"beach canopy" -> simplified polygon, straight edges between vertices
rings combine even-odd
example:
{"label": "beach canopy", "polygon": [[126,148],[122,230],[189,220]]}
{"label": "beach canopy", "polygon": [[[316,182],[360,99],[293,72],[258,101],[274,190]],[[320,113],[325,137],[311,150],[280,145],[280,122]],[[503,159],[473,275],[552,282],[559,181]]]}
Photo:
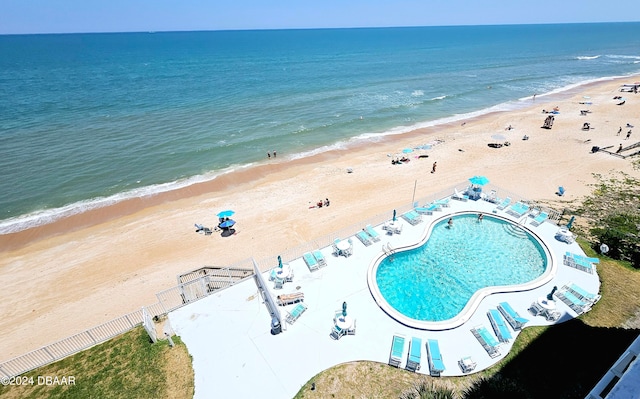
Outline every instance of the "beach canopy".
{"label": "beach canopy", "polygon": [[484,176],[475,176],[471,178],[469,178],[469,180],[473,186],[474,185],[483,186],[489,183],[489,180]]}
{"label": "beach canopy", "polygon": [[223,228],[228,228],[234,226],[236,222],[233,220],[229,219],[221,223],[220,224],[219,226]]}
{"label": "beach canopy", "polygon": [[217,216],[220,218],[227,218],[231,216],[236,213],[232,210],[225,210],[223,211],[218,213]]}

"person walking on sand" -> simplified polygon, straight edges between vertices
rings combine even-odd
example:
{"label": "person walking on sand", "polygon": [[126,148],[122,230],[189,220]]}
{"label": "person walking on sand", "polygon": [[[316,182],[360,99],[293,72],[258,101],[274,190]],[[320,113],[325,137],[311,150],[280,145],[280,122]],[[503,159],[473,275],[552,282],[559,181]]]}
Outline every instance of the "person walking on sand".
{"label": "person walking on sand", "polygon": [[622,131],[622,127],[620,127],[616,135],[619,136]]}
{"label": "person walking on sand", "polygon": [[631,132],[633,131],[629,130],[626,135],[626,136],[625,140],[630,138],[631,134],[633,133]]}
{"label": "person walking on sand", "polygon": [[617,149],[616,153],[620,153],[621,152],[623,147],[622,144],[620,144],[618,150]]}
{"label": "person walking on sand", "polygon": [[431,173],[435,173],[436,172],[437,162],[434,162],[433,164]]}

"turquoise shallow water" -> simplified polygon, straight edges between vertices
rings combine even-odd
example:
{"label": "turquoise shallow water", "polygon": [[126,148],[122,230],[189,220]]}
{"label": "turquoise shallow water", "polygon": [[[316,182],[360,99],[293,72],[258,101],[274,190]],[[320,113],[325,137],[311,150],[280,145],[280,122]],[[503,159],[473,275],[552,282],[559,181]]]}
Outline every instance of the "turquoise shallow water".
{"label": "turquoise shallow water", "polygon": [[518,285],[533,281],[546,271],[547,259],[544,251],[538,242],[525,231],[509,222],[486,215],[481,223],[474,214],[455,215],[452,229],[448,227],[446,218],[435,225],[427,242],[417,249],[397,253],[384,259],[378,266],[376,280],[380,292],[388,304],[407,317],[423,321],[443,321],[453,318],[464,308],[475,292],[486,287]]}
{"label": "turquoise shallow water", "polygon": [[495,110],[520,108],[532,94],[554,93],[584,82],[640,72],[640,23],[596,24],[255,31],[0,36],[0,203],[0,233],[16,231],[93,207],[107,205],[123,199],[169,190],[214,177],[218,173],[265,160],[267,151],[277,149],[280,157],[294,158],[341,147],[356,139],[375,142],[375,138]]}

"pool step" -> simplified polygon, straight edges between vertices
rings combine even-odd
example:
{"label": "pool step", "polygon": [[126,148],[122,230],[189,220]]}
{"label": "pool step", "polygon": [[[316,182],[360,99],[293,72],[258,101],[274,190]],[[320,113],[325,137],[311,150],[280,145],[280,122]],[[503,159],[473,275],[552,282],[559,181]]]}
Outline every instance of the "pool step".
{"label": "pool step", "polygon": [[528,238],[528,236],[526,232],[521,226],[510,223],[506,224],[504,224],[504,228],[507,232],[513,236],[521,238]]}

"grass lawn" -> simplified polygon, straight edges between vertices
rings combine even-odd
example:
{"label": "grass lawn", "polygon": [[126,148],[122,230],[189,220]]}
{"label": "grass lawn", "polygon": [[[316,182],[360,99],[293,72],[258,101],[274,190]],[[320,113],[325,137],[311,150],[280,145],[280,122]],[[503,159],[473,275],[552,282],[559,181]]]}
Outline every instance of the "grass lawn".
{"label": "grass lawn", "polygon": [[[0,398],[40,399],[53,398],[142,398],[192,398],[194,393],[194,373],[192,368],[191,359],[186,347],[179,337],[172,337],[175,345],[172,349],[165,339],[152,345],[145,330],[140,326],[128,332],[96,346],[52,364],[37,369],[23,375],[21,379],[26,379],[26,385],[0,386]],[[57,377],[60,382],[66,377],[65,385],[46,385],[48,376],[53,383],[53,377]],[[73,377],[75,384],[67,384],[71,381]]]}
{"label": "grass lawn", "polygon": [[[424,381],[428,386],[445,387],[454,390],[460,398],[463,391],[475,384],[496,380],[518,387],[518,398],[584,398],[622,353],[640,333],[640,272],[623,262],[602,258],[597,270],[601,280],[601,300],[588,312],[575,319],[555,326],[526,328],[520,333],[507,357],[491,368],[470,376],[435,378],[394,368],[384,364],[366,361],[341,364],[321,372],[304,385],[294,398],[398,398],[410,388]],[[597,256],[583,240],[580,245],[588,256]],[[313,382],[316,389],[310,390]]]}

